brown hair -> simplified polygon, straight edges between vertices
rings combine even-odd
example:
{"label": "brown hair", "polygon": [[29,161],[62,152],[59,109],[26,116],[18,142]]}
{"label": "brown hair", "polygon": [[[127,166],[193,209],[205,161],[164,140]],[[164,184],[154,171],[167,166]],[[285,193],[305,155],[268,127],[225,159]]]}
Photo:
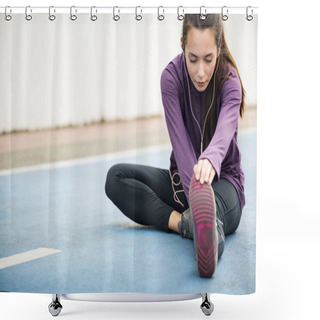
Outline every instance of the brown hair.
{"label": "brown hair", "polygon": [[225,39],[224,27],[222,19],[220,14],[207,14],[204,20],[200,19],[200,14],[186,14],[184,18],[182,33],[182,43],[181,48],[185,54],[185,48],[187,41],[187,34],[191,27],[194,27],[201,30],[206,29],[211,29],[214,33],[218,51],[220,46],[219,63],[216,64],[216,71],[215,69],[216,76],[211,78],[208,88],[206,106],[206,114],[211,104],[213,93],[213,82],[215,78],[214,102],[207,120],[205,133],[204,134],[204,149],[208,146],[215,132],[217,121],[216,105],[218,93],[221,89],[224,82],[229,76],[222,78],[223,71],[229,63],[234,67],[237,72],[241,84],[242,94],[242,100],[239,111],[241,118],[243,116],[245,105],[245,91],[235,62],[230,52]]}

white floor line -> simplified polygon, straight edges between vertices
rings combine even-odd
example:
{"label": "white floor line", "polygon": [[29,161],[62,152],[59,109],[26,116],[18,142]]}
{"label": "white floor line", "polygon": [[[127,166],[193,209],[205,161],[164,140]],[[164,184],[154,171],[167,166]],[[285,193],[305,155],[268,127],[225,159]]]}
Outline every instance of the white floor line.
{"label": "white floor line", "polygon": [[34,260],[48,256],[54,254],[61,252],[61,250],[54,249],[48,248],[37,248],[39,249],[32,250],[22,253],[3,258],[0,258],[0,270],[6,268],[10,267],[26,262]]}

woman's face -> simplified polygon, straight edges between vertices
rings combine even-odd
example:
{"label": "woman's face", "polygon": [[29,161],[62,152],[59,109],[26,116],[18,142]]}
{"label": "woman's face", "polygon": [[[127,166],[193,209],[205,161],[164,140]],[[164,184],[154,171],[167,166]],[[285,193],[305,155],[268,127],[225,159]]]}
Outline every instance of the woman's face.
{"label": "woman's face", "polygon": [[200,30],[192,26],[187,33],[187,39],[185,49],[185,55],[187,67],[190,77],[193,83],[197,90],[201,92],[206,89],[210,81],[214,71],[218,54],[218,50],[215,39],[214,32],[209,29]]}

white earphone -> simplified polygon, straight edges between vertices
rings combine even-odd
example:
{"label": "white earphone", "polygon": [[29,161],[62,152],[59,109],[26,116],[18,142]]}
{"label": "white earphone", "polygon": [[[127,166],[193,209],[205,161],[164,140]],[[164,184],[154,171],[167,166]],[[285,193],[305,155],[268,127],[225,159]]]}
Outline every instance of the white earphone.
{"label": "white earphone", "polygon": [[[213,87],[213,95],[211,103],[206,115],[204,123],[203,129],[202,131],[200,125],[195,116],[193,112],[192,102],[191,101],[190,88],[188,76],[186,68],[186,62],[184,54],[183,53],[184,62],[184,66],[185,74],[187,78],[188,89],[189,103],[191,112],[193,117],[196,122],[200,132],[201,138],[201,149],[200,154],[202,154],[203,150],[203,141],[205,128],[208,115],[213,105],[214,99],[215,85],[215,81],[216,71],[218,67],[219,61],[219,55],[218,55],[214,72]],[[220,47],[219,49],[219,54],[220,52]]]}

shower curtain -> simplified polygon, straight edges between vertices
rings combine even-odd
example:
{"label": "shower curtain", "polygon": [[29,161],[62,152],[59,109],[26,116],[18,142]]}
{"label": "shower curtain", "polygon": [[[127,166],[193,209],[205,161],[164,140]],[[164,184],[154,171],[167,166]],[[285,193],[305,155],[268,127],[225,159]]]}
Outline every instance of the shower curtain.
{"label": "shower curtain", "polygon": [[[234,294],[247,294],[255,292],[256,218],[256,118],[257,102],[256,81],[258,15],[247,8],[242,8],[240,13],[224,8],[148,8],[103,8],[49,8],[45,9],[1,7],[0,12],[0,281],[0,291],[50,293],[100,293],[185,294],[203,292]],[[225,249],[213,276],[207,279],[199,277],[193,241],[173,232],[164,232],[155,227],[139,224],[125,216],[105,194],[106,175],[111,167],[120,163],[132,163],[169,169],[172,147],[166,123],[160,85],[162,71],[181,51],[182,16],[187,13],[204,14],[214,13],[223,15],[226,41],[238,68],[246,94],[246,107],[243,118],[239,118],[238,141],[245,178],[245,193],[246,201],[238,229],[226,238]],[[130,206],[139,205],[133,200]]]}

